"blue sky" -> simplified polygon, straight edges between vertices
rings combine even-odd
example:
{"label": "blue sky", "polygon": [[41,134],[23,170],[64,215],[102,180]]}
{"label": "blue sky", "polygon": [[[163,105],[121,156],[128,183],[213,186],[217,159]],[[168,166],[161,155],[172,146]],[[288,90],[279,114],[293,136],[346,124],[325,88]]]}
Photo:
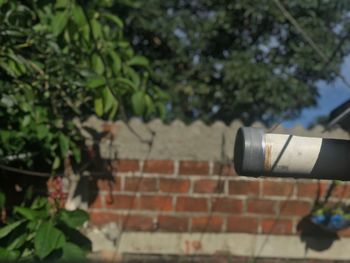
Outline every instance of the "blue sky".
{"label": "blue sky", "polygon": [[[283,122],[282,125],[287,128],[289,128],[299,124],[306,127],[315,121],[318,116],[327,115],[329,114],[331,110],[338,106],[342,103],[350,98],[350,88],[345,85],[340,79],[336,79],[335,81],[329,84],[322,81],[318,82],[318,88],[320,96],[318,100],[317,106],[312,108],[307,108],[303,110],[299,118],[292,120]],[[350,82],[350,55],[345,59],[341,68],[341,72],[344,77]]]}

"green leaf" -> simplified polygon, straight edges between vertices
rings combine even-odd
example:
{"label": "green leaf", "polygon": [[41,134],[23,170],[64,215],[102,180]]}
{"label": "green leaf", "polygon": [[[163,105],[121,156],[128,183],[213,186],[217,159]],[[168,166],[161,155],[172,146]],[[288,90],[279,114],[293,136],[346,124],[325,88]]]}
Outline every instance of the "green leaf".
{"label": "green leaf", "polygon": [[61,161],[60,157],[56,156],[54,159],[52,166],[52,170],[56,170],[60,167]]}
{"label": "green leaf", "polygon": [[0,7],[6,3],[7,3],[7,0],[0,0]]}
{"label": "green leaf", "polygon": [[69,19],[69,15],[67,11],[62,11],[64,12],[58,12],[52,19],[52,31],[55,36],[56,36],[60,35],[66,26]]}
{"label": "green leaf", "polygon": [[162,119],[164,119],[166,115],[166,108],[164,104],[162,103],[158,103],[160,102],[156,103],[156,108],[158,112],[158,113]]}
{"label": "green leaf", "polygon": [[155,111],[155,107],[152,99],[147,93],[145,96],[146,113],[147,116],[149,116]]}
{"label": "green leaf", "polygon": [[81,7],[76,5],[75,5],[73,9],[72,10],[72,17],[77,25],[80,27],[82,27],[87,24],[87,22],[83,11]]}
{"label": "green leaf", "polygon": [[9,245],[7,247],[8,250],[12,250],[19,249],[26,241],[28,236],[27,233],[23,233],[25,234],[22,234],[13,239]]}
{"label": "green leaf", "polygon": [[39,197],[35,198],[35,199],[30,207],[32,208],[30,209],[41,209],[47,207],[49,205],[48,201],[46,197]]}
{"label": "green leaf", "polygon": [[126,66],[124,68],[125,73],[128,78],[129,79],[131,80],[134,85],[134,86],[138,88],[139,87],[141,83],[141,79],[139,73],[136,72],[132,67]]}
{"label": "green leaf", "polygon": [[92,67],[97,74],[102,75],[104,71],[104,66],[102,58],[97,54],[96,53],[92,55],[92,60],[91,58],[92,66]]}
{"label": "green leaf", "polygon": [[8,234],[21,225],[24,221],[25,220],[21,220],[17,221],[11,224],[7,225],[4,227],[0,228],[0,239],[7,236]]}
{"label": "green leaf", "polygon": [[114,105],[118,104],[116,99],[113,95],[109,88],[105,87],[102,91],[102,95],[104,107],[104,113],[106,113],[112,109]]}
{"label": "green leaf", "polygon": [[65,210],[61,210],[58,218],[68,226],[72,228],[74,228],[81,227],[85,222],[89,220],[89,216],[87,212],[83,210],[79,209],[72,211]]}
{"label": "green leaf", "polygon": [[81,161],[81,152],[79,148],[78,148],[76,144],[74,144],[70,147],[72,148],[72,153],[74,158],[77,163],[80,163]]}
{"label": "green leaf", "polygon": [[118,101],[112,108],[109,113],[109,117],[108,115],[109,120],[113,120],[118,110]]}
{"label": "green leaf", "polygon": [[68,242],[66,242],[63,246],[63,251],[62,260],[72,261],[73,260],[80,260],[85,258],[86,256],[86,255],[85,251],[75,244]]}
{"label": "green leaf", "polygon": [[46,137],[48,136],[49,132],[49,127],[48,129],[47,125],[41,124],[43,125],[38,125],[36,128],[38,139],[41,140]]}
{"label": "green leaf", "polygon": [[40,226],[38,230],[34,239],[34,247],[36,255],[41,259],[43,259],[49,255],[49,254],[55,250],[64,246],[65,242],[65,238],[63,233],[58,229],[54,227],[52,223],[51,223],[46,222],[41,225]]}
{"label": "green leaf", "polygon": [[120,77],[116,79],[116,83],[120,85],[120,84],[123,85],[124,85],[135,90],[137,90],[137,86],[135,86],[135,84],[133,82],[126,78]]}
{"label": "green leaf", "polygon": [[136,115],[141,115],[144,113],[145,109],[145,96],[144,92],[140,91],[139,91],[135,93],[134,93],[131,98],[132,107]]}
{"label": "green leaf", "polygon": [[99,97],[95,99],[94,102],[94,106],[95,112],[97,115],[98,116],[102,116],[103,114],[103,101],[101,97]]}
{"label": "green leaf", "polygon": [[65,8],[69,5],[70,0],[56,0],[55,7],[56,9]]}
{"label": "green leaf", "polygon": [[149,66],[149,62],[148,59],[143,56],[136,56],[132,58],[128,61],[127,65],[128,64],[130,66],[142,66],[146,67]]}
{"label": "green leaf", "polygon": [[14,212],[21,215],[22,216],[26,219],[30,220],[31,221],[39,219],[43,219],[48,217],[48,212],[44,210],[39,211],[31,209],[31,208],[24,207],[20,207],[18,206],[14,208]]}
{"label": "green leaf", "polygon": [[102,16],[108,19],[113,22],[121,29],[124,27],[122,26],[124,26],[122,21],[118,16],[110,14],[111,13],[101,13],[101,17]]}
{"label": "green leaf", "polygon": [[30,115],[25,115],[23,118],[21,123],[22,127],[25,127],[29,125],[31,121],[31,119]]}
{"label": "green leaf", "polygon": [[95,39],[97,39],[101,38],[102,34],[102,29],[101,24],[98,20],[94,19],[91,20],[92,31],[94,35]]}
{"label": "green leaf", "polygon": [[69,141],[70,141],[68,137],[62,133],[60,133],[59,136],[59,144],[61,152],[63,158],[67,157],[67,155],[69,148]]}
{"label": "green leaf", "polygon": [[100,76],[96,75],[96,76],[89,78],[86,83],[87,87],[91,88],[95,88],[103,86],[106,84],[106,81],[104,77],[102,76]]}
{"label": "green leaf", "polygon": [[115,74],[119,74],[119,73],[121,69],[121,64],[122,64],[120,56],[114,51],[112,51],[111,50],[110,55],[112,59],[112,69]]}
{"label": "green leaf", "polygon": [[20,254],[20,252],[16,250],[12,250],[10,251],[7,249],[0,247],[0,261],[2,262],[6,262],[15,261],[19,258]]}

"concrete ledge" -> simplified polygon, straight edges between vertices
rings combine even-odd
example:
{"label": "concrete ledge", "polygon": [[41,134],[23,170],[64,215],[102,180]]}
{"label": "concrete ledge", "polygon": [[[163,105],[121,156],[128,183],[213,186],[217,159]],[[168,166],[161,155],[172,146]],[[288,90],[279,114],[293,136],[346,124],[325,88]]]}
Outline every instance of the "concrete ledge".
{"label": "concrete ledge", "polygon": [[[233,148],[236,132],[243,124],[239,121],[233,121],[230,125],[226,125],[222,122],[216,122],[211,125],[207,125],[200,121],[196,121],[189,125],[185,125],[182,121],[176,120],[169,124],[165,124],[158,119],[153,120],[147,124],[138,119],[132,119],[127,123],[119,121],[115,122],[105,122],[95,117],[91,117],[84,123],[76,122],[89,145],[99,142],[99,150],[102,158],[107,159],[135,159],[142,160],[146,159],[165,160],[182,160],[225,161],[232,160],[233,156]],[[284,129],[281,125],[273,131],[274,133],[291,134],[302,136],[347,139],[349,138],[348,134],[342,130],[338,129],[328,132],[323,133],[323,127],[317,126],[310,130],[305,129],[300,126],[296,126],[291,129]],[[258,122],[251,125],[254,127],[261,127],[266,130],[269,130],[262,124]]]}
{"label": "concrete ledge", "polygon": [[[346,260],[350,259],[350,238],[345,238],[335,241],[328,250],[320,251],[305,249],[305,245],[298,236],[283,236],[263,235],[241,234],[230,234],[194,233],[190,234],[184,233],[155,233],[133,232],[122,233],[115,252],[120,255],[125,254],[144,254],[175,255],[210,255],[222,253],[238,256],[264,258],[278,258],[301,259]],[[328,241],[321,238],[314,238],[313,243],[319,243],[320,247],[324,246]]]}

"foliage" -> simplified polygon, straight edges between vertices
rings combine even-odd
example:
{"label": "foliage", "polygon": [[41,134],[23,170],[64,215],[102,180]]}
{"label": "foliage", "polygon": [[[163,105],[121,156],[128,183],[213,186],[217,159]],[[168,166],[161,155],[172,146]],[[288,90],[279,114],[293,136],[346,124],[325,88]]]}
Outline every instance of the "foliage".
{"label": "foliage", "polygon": [[[281,1],[303,29],[316,43],[329,59],[327,64],[307,43],[296,28],[292,25],[273,1],[267,0],[258,1],[248,0],[203,0],[187,1],[155,0],[143,1],[139,0],[137,9],[124,8],[127,32],[136,48],[150,58],[155,68],[156,75],[153,81],[168,90],[172,98],[170,118],[179,117],[188,121],[199,118],[209,122],[219,119],[228,122],[239,117],[248,124],[259,119],[268,124],[282,116],[291,117],[297,116],[302,108],[314,105],[318,95],[316,87],[317,81],[322,80],[330,81],[334,79],[342,59],[349,52],[349,2],[343,0]],[[120,5],[115,10],[120,10]]]}
{"label": "foliage", "polygon": [[[51,1],[41,0],[19,1],[0,0],[0,142],[0,163],[10,165],[24,165],[28,166],[39,165],[42,170],[55,170],[62,167],[62,160],[73,155],[76,162],[80,162],[81,138],[74,123],[75,118],[83,119],[93,113],[105,119],[126,118],[136,115],[148,118],[163,113],[166,96],[158,87],[149,84],[148,79],[151,72],[148,59],[136,54],[130,44],[123,36],[123,21],[114,13],[110,11],[111,1],[106,0],[82,1],[65,0]],[[119,4],[126,5],[127,1],[119,0]]]}
{"label": "foliage", "polygon": [[84,211],[80,210],[70,211],[58,208],[57,204],[49,203],[46,197],[38,197],[29,205],[16,206],[13,211],[13,216],[7,220],[6,225],[0,228],[0,261],[35,260],[35,261],[48,260],[76,260],[85,258],[86,253],[91,250],[91,242],[76,229],[80,227],[88,220],[88,214]]}

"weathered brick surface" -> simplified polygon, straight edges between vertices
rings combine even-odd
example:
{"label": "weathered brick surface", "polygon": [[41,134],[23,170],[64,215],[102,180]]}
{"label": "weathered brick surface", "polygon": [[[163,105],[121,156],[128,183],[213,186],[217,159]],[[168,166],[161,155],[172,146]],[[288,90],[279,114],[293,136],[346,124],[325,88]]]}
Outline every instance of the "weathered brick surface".
{"label": "weathered brick surface", "polygon": [[182,175],[208,175],[209,173],[209,163],[207,162],[188,161],[187,161],[180,161],[179,166],[179,174]]}
{"label": "weathered brick surface", "polygon": [[257,233],[258,231],[258,221],[257,219],[253,217],[237,216],[232,216],[227,219],[227,231],[230,232],[234,232],[253,233]]}
{"label": "weathered brick surface", "polygon": [[192,219],[192,231],[209,232],[220,232],[223,226],[224,220],[222,217],[218,216],[211,215],[209,214],[208,216],[194,217]]}
{"label": "weathered brick surface", "polygon": [[161,192],[166,193],[188,193],[190,188],[190,181],[187,179],[174,179],[164,178],[160,178],[159,181],[159,188]]}
{"label": "weathered brick surface", "polygon": [[295,184],[291,182],[287,181],[285,182],[279,181],[281,182],[268,181],[266,180],[262,182],[262,190],[263,196],[280,196],[288,198],[289,197],[293,196],[294,192]]}
{"label": "weathered brick surface", "polygon": [[111,222],[120,223],[120,221],[122,218],[119,214],[112,212],[106,212],[94,211],[90,211],[90,223],[91,223],[95,225],[103,225]]}
{"label": "weathered brick surface", "polygon": [[146,160],[144,163],[143,172],[146,173],[152,173],[169,174],[173,174],[174,172],[174,161],[170,160]]}
{"label": "weathered brick surface", "polygon": [[160,215],[157,220],[158,222],[158,226],[159,230],[161,230],[173,232],[186,232],[188,231],[189,223],[189,218],[185,217],[174,216]]}
{"label": "weathered brick surface", "polygon": [[141,196],[139,199],[139,209],[142,210],[147,210],[166,211],[172,211],[173,209],[173,198],[168,196]]}
{"label": "weathered brick surface", "polygon": [[140,167],[139,160],[116,160],[112,162],[112,168],[114,172],[136,172],[140,171]]}
{"label": "weathered brick surface", "polygon": [[153,218],[149,216],[139,215],[130,214],[123,217],[122,224],[123,229],[127,230],[140,231],[151,231],[153,230],[157,227]]}
{"label": "weathered brick surface", "polygon": [[197,193],[223,193],[224,191],[225,182],[222,180],[221,180],[202,179],[199,180],[196,180],[194,183],[194,192]]}
{"label": "weathered brick surface", "polygon": [[235,170],[234,169],[233,164],[225,164],[215,163],[214,166],[213,174],[217,175],[226,176],[236,176],[237,174]]}
{"label": "weathered brick surface", "polygon": [[176,211],[180,211],[185,212],[183,211],[190,212],[208,212],[208,199],[206,198],[183,197],[182,197],[178,197],[176,203]]}
{"label": "weathered brick surface", "polygon": [[289,200],[285,201],[281,201],[280,206],[280,211],[281,215],[296,216],[304,216],[308,214],[310,212],[312,205],[310,202],[293,200]]}
{"label": "weathered brick surface", "polygon": [[93,202],[91,202],[89,207],[92,209],[99,209],[103,208],[104,196],[98,195],[91,201]]}
{"label": "weathered brick surface", "polygon": [[106,208],[111,210],[118,209],[128,210],[131,209],[137,209],[138,207],[138,200],[137,196],[121,194],[115,194],[111,195],[111,199],[112,198],[111,202],[106,202]]}
{"label": "weathered brick surface", "polygon": [[[319,191],[323,198],[330,182],[322,181],[318,182],[302,180],[295,183],[291,180],[279,180],[267,178],[261,179],[248,179],[236,176],[232,165],[205,162],[201,161],[146,160],[142,162],[138,160],[120,160],[112,162],[114,169],[119,172],[105,178],[99,176],[90,181],[91,203],[90,201],[91,223],[99,225],[111,222],[125,222],[124,231],[214,232],[230,232],[284,235],[297,234],[294,225],[311,211],[313,200]],[[336,185],[330,202],[334,202],[339,198],[349,198],[348,184]],[[350,236],[350,230],[342,230],[339,236]]]}
{"label": "weathered brick surface", "polygon": [[232,195],[241,195],[254,196],[258,196],[259,194],[259,183],[258,181],[244,180],[233,180],[229,182],[229,194]]}
{"label": "weathered brick surface", "polygon": [[219,212],[231,214],[238,214],[243,212],[243,201],[241,200],[224,197],[218,197],[212,199],[212,204],[211,208],[213,212]]}
{"label": "weathered brick surface", "polygon": [[312,182],[300,182],[298,183],[297,184],[297,196],[300,197],[316,198],[319,193],[321,195],[319,196],[324,196],[325,192],[326,193],[328,185],[328,183],[324,182],[318,182],[320,183]]}
{"label": "weathered brick surface", "polygon": [[121,189],[121,178],[119,177],[111,177],[113,178],[108,178],[104,179],[100,178],[97,179],[92,181],[93,184],[96,184],[97,188],[97,190],[102,191],[120,191]]}
{"label": "weathered brick surface", "polygon": [[262,219],[261,223],[260,221],[262,233],[265,234],[292,234],[293,232],[293,222],[290,220],[281,219],[277,218],[272,218],[268,219]]}
{"label": "weathered brick surface", "polygon": [[250,213],[265,215],[277,214],[277,207],[278,203],[276,201],[264,199],[249,199],[251,200],[247,200],[247,212]]}
{"label": "weathered brick surface", "polygon": [[126,177],[125,180],[124,190],[126,191],[139,192],[153,192],[158,190],[157,187],[157,179],[155,178],[147,178],[140,176],[139,177],[135,177],[131,178]]}

